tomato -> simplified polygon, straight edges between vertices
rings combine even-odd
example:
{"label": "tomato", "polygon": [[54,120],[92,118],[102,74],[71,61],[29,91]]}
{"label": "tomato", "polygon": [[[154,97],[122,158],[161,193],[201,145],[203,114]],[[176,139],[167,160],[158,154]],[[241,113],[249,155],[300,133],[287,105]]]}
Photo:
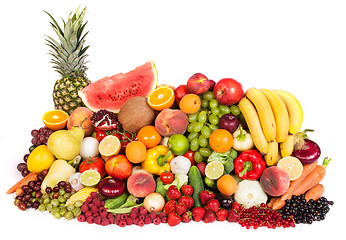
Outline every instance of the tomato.
{"label": "tomato", "polygon": [[169,172],[165,172],[160,175],[160,180],[161,180],[163,184],[169,184],[173,182],[174,178],[174,177],[173,173]]}
{"label": "tomato", "polygon": [[98,130],[96,132],[96,138],[100,143],[103,139],[103,138],[107,136],[108,135],[104,132],[106,131]]}
{"label": "tomato", "polygon": [[195,152],[189,149],[183,156],[189,159],[191,163],[191,166],[196,164],[196,163],[194,159],[194,154]]}
{"label": "tomato", "polygon": [[105,171],[105,164],[103,160],[101,158],[97,157],[92,157],[94,158],[90,158],[83,160],[84,161],[80,164],[79,168],[79,172],[81,173],[87,170],[94,170],[100,173],[102,179],[104,177],[106,172]]}
{"label": "tomato", "polygon": [[119,137],[118,137],[121,143],[121,146],[120,153],[125,153],[125,150],[129,142],[130,143],[132,141],[137,140],[137,139],[136,135],[126,132],[119,134]]}
{"label": "tomato", "polygon": [[131,175],[132,171],[132,163],[127,159],[125,155],[121,154],[117,154],[117,155],[112,156],[106,161],[105,165],[105,169],[108,175],[110,175],[112,177],[119,179],[126,179]]}

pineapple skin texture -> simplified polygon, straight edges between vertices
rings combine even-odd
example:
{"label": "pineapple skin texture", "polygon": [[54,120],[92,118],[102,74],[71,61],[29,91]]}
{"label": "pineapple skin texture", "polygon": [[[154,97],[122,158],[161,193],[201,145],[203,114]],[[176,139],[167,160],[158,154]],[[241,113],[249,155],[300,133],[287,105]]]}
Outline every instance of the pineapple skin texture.
{"label": "pineapple skin texture", "polygon": [[52,93],[55,109],[57,109],[62,110],[66,112],[67,112],[70,116],[74,109],[75,109],[79,107],[85,107],[85,106],[82,100],[78,95],[78,91],[91,84],[91,81],[85,77],[79,77],[75,78],[71,78],[73,79],[66,78],[62,78],[56,81],[53,90],[53,95]]}

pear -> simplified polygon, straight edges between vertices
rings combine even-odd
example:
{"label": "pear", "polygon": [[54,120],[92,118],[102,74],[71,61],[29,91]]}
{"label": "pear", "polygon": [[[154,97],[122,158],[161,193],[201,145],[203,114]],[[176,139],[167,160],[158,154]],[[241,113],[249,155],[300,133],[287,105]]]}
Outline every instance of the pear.
{"label": "pear", "polygon": [[47,144],[47,146],[49,150],[55,157],[59,159],[63,159],[68,161],[74,159],[80,152],[81,147],[81,143],[84,137],[85,132],[84,132],[83,128],[79,127],[74,127],[69,130],[59,130],[52,133],[48,139]]}

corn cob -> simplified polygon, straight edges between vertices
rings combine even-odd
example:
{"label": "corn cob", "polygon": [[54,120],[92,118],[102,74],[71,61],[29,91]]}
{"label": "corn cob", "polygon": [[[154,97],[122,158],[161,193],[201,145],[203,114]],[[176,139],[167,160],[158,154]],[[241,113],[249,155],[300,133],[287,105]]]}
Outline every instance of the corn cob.
{"label": "corn cob", "polygon": [[91,192],[98,192],[98,189],[94,187],[84,187],[84,188],[80,190],[75,193],[67,200],[66,205],[72,204],[76,201],[78,200],[82,200],[83,202],[90,196]]}

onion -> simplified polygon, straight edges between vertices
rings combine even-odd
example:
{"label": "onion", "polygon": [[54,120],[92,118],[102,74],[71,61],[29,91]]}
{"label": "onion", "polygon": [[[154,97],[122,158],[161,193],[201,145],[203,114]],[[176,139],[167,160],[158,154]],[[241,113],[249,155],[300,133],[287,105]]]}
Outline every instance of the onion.
{"label": "onion", "polygon": [[146,210],[151,213],[155,212],[155,213],[159,212],[164,208],[165,200],[163,196],[160,194],[155,192],[149,194],[144,198],[143,205]]}

